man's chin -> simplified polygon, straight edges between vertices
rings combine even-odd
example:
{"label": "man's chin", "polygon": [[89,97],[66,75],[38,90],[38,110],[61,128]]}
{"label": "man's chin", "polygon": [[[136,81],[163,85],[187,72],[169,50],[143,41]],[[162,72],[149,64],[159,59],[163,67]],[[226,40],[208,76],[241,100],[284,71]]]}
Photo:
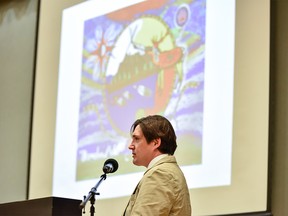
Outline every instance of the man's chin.
{"label": "man's chin", "polygon": [[137,166],[141,166],[142,165],[138,163],[137,160],[133,159],[133,164]]}

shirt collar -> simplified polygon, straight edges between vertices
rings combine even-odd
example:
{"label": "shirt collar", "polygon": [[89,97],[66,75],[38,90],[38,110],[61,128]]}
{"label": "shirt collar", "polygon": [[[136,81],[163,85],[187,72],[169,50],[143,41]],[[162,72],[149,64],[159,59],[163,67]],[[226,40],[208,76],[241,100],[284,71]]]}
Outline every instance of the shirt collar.
{"label": "shirt collar", "polygon": [[165,157],[169,155],[167,154],[163,154],[159,155],[152,159],[149,164],[147,168],[148,169],[152,167],[154,165],[160,160]]}

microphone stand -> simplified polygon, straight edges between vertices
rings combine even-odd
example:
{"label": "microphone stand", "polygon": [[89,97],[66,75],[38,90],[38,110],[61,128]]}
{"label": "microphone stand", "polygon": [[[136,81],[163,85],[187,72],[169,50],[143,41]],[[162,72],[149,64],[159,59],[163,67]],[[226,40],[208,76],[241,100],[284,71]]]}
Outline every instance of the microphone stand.
{"label": "microphone stand", "polygon": [[[97,184],[93,187],[91,189],[87,196],[84,196],[84,200],[81,202],[79,207],[82,209],[85,207],[86,203],[90,200],[90,205],[91,203],[90,210],[90,216],[94,216],[95,210],[94,203],[95,205],[95,195],[99,195],[101,194],[97,192],[98,185],[99,186],[102,182],[102,181],[106,179],[106,173],[102,174],[100,179]],[[85,208],[83,212],[85,215]]]}

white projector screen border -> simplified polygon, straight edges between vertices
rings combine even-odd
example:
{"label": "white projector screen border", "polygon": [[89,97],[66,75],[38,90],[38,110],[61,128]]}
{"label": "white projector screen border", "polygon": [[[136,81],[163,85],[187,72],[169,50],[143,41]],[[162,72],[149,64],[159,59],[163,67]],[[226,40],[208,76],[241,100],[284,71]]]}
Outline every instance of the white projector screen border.
{"label": "white projector screen border", "polygon": [[[205,63],[204,106],[202,163],[198,165],[184,166],[182,168],[186,177],[189,188],[194,188],[229,185],[231,180],[232,123],[233,111],[234,49],[235,2],[230,0],[222,0],[218,2],[212,1],[207,1],[205,57]],[[93,185],[95,179],[83,181],[76,181],[76,156],[78,141],[78,131],[82,58],[82,50],[84,26],[84,22],[87,20],[127,6],[138,3],[140,1],[117,1],[117,4],[113,4],[114,8],[109,7],[112,3],[108,1],[88,1],[79,5],[66,9],[63,11],[61,46],[57,110],[56,131],[54,165],[53,186],[53,196],[60,196],[78,198]],[[120,175],[116,173],[109,177],[109,183],[106,183],[101,186],[102,195],[98,198],[111,198],[130,195],[143,173],[135,173]],[[124,184],[128,179],[131,184]],[[218,32],[225,32],[225,34],[218,34]],[[120,181],[122,186],[118,187]],[[102,168],[102,163],[98,168]],[[225,50],[221,48],[225,46]]]}

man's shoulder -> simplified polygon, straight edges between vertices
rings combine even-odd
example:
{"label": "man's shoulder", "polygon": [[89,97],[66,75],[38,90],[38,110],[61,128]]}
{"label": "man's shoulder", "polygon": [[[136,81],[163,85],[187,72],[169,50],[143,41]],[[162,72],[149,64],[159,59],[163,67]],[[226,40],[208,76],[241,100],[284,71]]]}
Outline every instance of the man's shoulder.
{"label": "man's shoulder", "polygon": [[162,173],[167,174],[167,172],[172,174],[173,173],[181,171],[174,156],[170,155],[163,158],[156,163],[149,169],[146,172],[150,174],[155,173],[155,172],[160,174]]}

